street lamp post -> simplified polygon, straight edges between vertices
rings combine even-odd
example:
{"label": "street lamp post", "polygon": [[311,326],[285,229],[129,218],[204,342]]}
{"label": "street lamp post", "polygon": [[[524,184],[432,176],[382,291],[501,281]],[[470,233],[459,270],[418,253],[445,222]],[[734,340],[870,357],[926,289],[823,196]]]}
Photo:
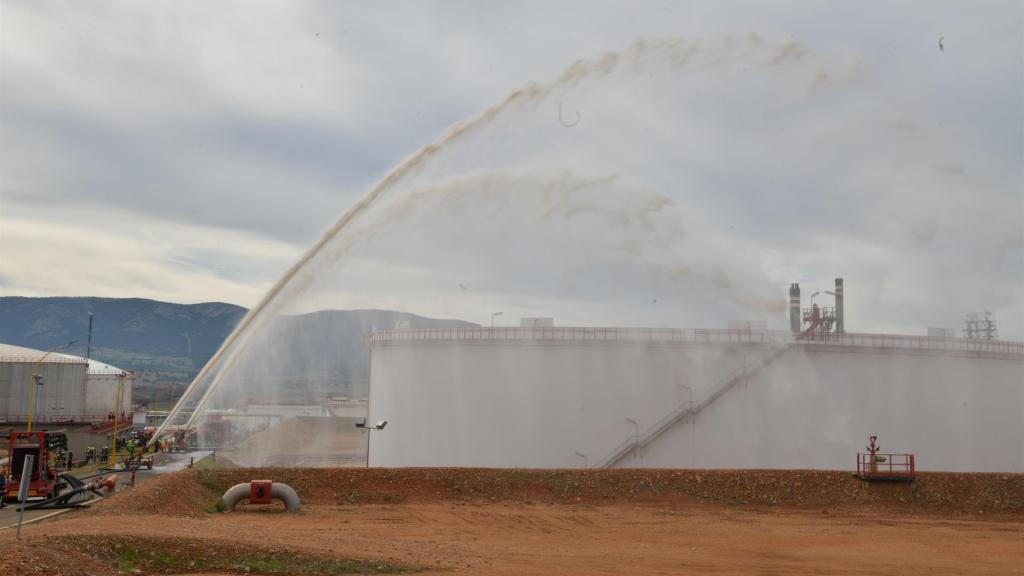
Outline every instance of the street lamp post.
{"label": "street lamp post", "polygon": [[492,313],[491,318],[491,328],[494,328],[494,322],[496,317],[499,316],[503,315],[503,312],[499,311],[500,312],[496,312]]}
{"label": "street lamp post", "polygon": [[27,427],[26,431],[31,433],[32,429],[35,396],[37,386],[43,385],[43,378],[39,371],[42,364],[46,357],[53,352],[67,348],[74,344],[74,341],[69,341],[68,343],[50,348],[35,364],[32,373],[32,384],[29,391]]}

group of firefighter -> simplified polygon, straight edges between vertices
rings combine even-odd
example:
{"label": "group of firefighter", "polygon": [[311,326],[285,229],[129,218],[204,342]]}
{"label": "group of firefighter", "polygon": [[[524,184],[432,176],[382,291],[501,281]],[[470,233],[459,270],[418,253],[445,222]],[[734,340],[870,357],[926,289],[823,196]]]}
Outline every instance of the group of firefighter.
{"label": "group of firefighter", "polygon": [[[122,437],[117,439],[118,449],[128,452],[126,464],[135,460],[137,456],[140,458],[150,452],[169,452],[183,449],[183,444],[190,442],[193,438],[192,434],[182,433],[176,433],[172,436],[158,439],[151,448],[148,444],[149,436],[140,439]],[[88,446],[85,451],[85,459],[79,462],[74,460],[74,453],[69,450],[58,450],[54,455],[55,465],[61,468],[68,469],[76,466],[84,466],[92,464],[102,464],[108,462],[110,457],[110,448],[107,444],[98,449],[93,446]]]}

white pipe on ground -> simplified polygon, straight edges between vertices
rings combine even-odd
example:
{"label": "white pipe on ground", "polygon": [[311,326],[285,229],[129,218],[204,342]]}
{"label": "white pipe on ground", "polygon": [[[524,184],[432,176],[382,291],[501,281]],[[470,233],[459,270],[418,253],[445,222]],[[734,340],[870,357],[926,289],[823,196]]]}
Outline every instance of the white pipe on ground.
{"label": "white pipe on ground", "polygon": [[[297,512],[300,508],[300,500],[298,494],[289,485],[274,482],[271,487],[271,498],[281,500],[285,505],[288,512]],[[232,487],[225,492],[222,498],[224,502],[226,511],[232,511],[241,500],[249,498],[250,492],[250,483],[242,483]]]}

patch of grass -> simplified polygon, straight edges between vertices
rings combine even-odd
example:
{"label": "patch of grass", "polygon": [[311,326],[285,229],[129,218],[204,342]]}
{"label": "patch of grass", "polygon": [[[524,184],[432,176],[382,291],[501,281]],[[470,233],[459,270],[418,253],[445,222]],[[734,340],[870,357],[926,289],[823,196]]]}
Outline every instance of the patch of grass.
{"label": "patch of grass", "polygon": [[174,574],[215,571],[255,574],[279,574],[325,576],[352,574],[391,574],[415,572],[421,569],[388,562],[326,557],[280,550],[252,549],[237,546],[176,538],[166,539],[132,539],[114,537],[97,541],[93,538],[81,547],[85,552],[102,560],[111,561],[123,572],[137,570],[149,574]]}
{"label": "patch of grass", "polygon": [[207,513],[224,513],[226,510],[226,504],[223,499],[218,499],[216,502],[204,509]]}
{"label": "patch of grass", "polygon": [[214,468],[216,467],[216,461],[212,455],[208,455],[193,463],[193,469],[198,470],[204,470]]}

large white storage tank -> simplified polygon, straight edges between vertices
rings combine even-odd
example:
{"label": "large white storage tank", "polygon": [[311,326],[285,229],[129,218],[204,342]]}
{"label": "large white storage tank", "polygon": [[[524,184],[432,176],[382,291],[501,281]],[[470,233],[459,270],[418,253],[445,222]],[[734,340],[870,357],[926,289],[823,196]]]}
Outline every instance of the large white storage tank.
{"label": "large white storage tank", "polygon": [[386,429],[372,435],[370,465],[385,466],[584,467],[808,468],[851,469],[869,434],[879,435],[884,451],[915,453],[920,470],[1024,471],[1024,343],[885,335],[831,334],[826,341],[796,341],[791,333],[762,331],[527,327],[381,331],[368,335],[371,359],[369,420],[388,420]]}
{"label": "large white storage tank", "polygon": [[121,406],[127,415],[131,405],[134,374],[95,360],[88,360],[82,357],[6,344],[0,344],[0,424],[15,425],[26,423],[28,419],[28,406],[34,371],[43,377],[43,385],[37,387],[32,409],[34,421],[40,423],[85,423],[105,419],[117,406],[118,387],[122,388]]}

